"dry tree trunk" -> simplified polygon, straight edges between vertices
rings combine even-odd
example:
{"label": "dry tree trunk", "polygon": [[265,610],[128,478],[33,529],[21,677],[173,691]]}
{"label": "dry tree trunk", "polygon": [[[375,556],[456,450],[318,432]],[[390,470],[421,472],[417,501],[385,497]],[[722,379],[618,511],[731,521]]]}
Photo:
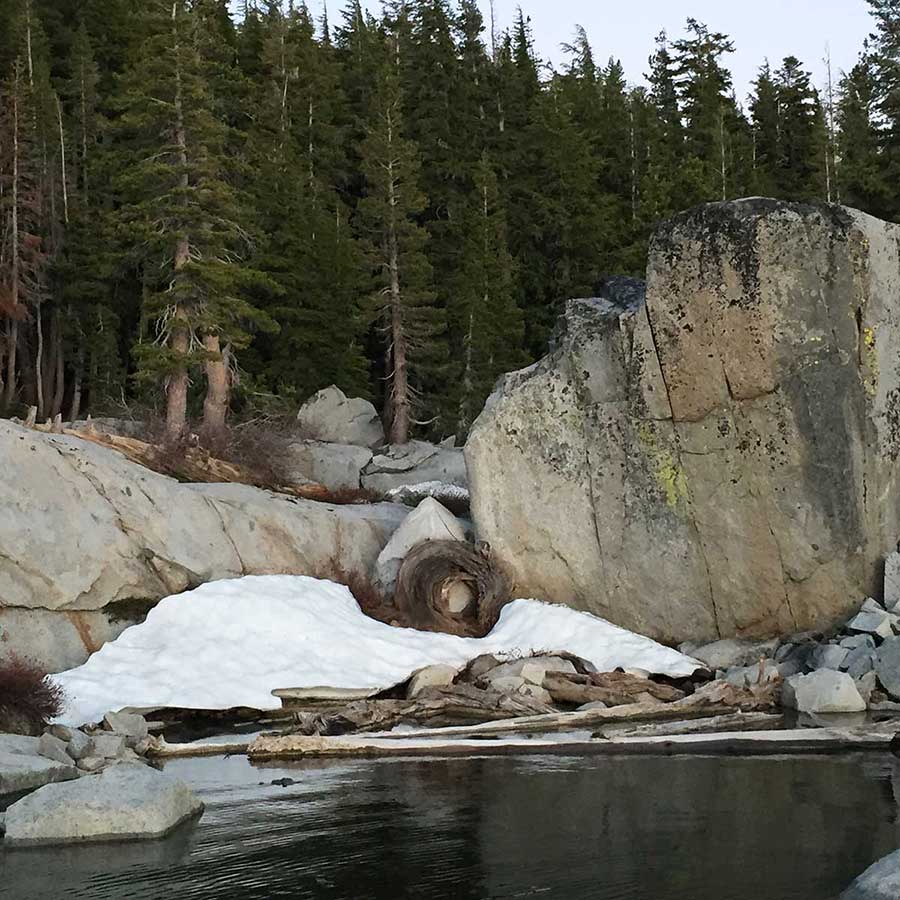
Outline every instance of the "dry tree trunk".
{"label": "dry tree trunk", "polygon": [[206,352],[213,355],[205,363],[207,382],[207,393],[204,401],[203,430],[205,437],[214,444],[224,436],[227,412],[229,407],[230,393],[229,347],[221,348],[219,335],[207,334],[204,338],[204,345]]}
{"label": "dry tree trunk", "polygon": [[[169,441],[176,442],[182,438],[186,427],[187,413],[187,398],[189,381],[187,358],[190,348],[190,333],[186,311],[177,299],[170,340],[170,345],[178,362],[169,377],[167,387],[166,436]],[[177,31],[176,8],[173,4],[172,13],[172,25],[174,41],[175,71],[176,85],[174,103],[175,119],[175,138],[181,170],[180,185],[185,195],[189,184],[187,165],[187,143],[183,109],[180,51],[180,43]],[[187,235],[180,235],[177,240],[174,259],[175,279],[190,261],[190,243]]]}

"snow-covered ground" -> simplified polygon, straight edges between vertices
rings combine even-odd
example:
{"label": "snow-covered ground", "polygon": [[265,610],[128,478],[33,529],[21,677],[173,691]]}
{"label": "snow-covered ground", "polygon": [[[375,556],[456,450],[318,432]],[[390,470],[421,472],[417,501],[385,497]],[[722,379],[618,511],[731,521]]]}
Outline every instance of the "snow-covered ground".
{"label": "snow-covered ground", "polygon": [[395,628],[365,616],[346,587],[303,576],[252,576],[208,583],[192,591],[162,599],[143,623],[130,628],[79,667],[53,677],[66,691],[67,708],[58,721],[77,725],[100,720],[106,712],[127,707],[221,709],[242,706],[266,711],[281,707],[271,690],[297,687],[384,688],[402,681],[418,668],[435,663],[461,665],[481,653],[528,654],[534,651],[569,651],[592,661],[601,672],[628,666],[677,677],[689,675],[702,665],[680,653],[586,613],[533,600],[516,600],[505,607],[495,628],[486,638],[474,639]]}

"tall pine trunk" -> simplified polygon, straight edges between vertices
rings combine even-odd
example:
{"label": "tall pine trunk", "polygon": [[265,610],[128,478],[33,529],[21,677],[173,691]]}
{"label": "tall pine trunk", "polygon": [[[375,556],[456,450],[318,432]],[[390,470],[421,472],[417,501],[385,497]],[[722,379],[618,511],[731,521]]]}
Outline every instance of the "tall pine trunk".
{"label": "tall pine trunk", "polygon": [[[10,305],[13,317],[17,316],[19,303],[19,286],[20,242],[18,212],[19,202],[19,107],[20,73],[19,62],[14,64],[14,85],[11,99],[12,115],[12,172],[11,195],[11,289]],[[18,320],[12,317],[7,326],[7,348],[5,390],[3,400],[4,409],[9,410],[15,399],[17,391]]]}
{"label": "tall pine trunk", "polygon": [[[173,351],[176,362],[169,376],[166,388],[167,399],[166,412],[166,436],[169,441],[176,442],[182,438],[186,429],[189,376],[187,365],[187,358],[190,348],[190,334],[186,311],[176,302],[170,339],[170,346]],[[180,42],[177,30],[176,7],[173,3],[172,12],[172,26],[174,41],[175,71],[175,138],[181,170],[180,185],[185,195],[189,186],[187,166],[187,143],[183,109]],[[190,243],[187,235],[181,235],[177,240],[174,258],[175,278],[186,267],[190,257]]]}
{"label": "tall pine trunk", "polygon": [[203,433],[208,445],[215,446],[224,436],[226,419],[230,401],[229,347],[221,348],[219,335],[207,334],[204,338],[204,348],[210,356],[205,363],[207,382],[207,390],[204,402],[203,421]]}

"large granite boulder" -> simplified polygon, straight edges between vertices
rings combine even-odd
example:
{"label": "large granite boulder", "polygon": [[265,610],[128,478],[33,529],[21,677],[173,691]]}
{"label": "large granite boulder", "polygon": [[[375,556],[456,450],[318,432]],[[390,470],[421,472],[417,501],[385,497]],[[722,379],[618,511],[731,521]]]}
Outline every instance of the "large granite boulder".
{"label": "large granite boulder", "polygon": [[846,617],[860,596],[880,595],[881,562],[900,537],[900,373],[900,269],[899,228],[846,208],[750,200],[707,205],[683,214],[659,228],[650,248],[646,304],[615,294],[570,302],[549,355],[532,367],[504,377],[476,422],[466,448],[475,530],[517,580],[519,596],[540,596],[594,612],[620,625],[665,641],[766,636],[824,626]]}
{"label": "large granite boulder", "polygon": [[239,484],[186,485],[131,463],[115,451],[72,437],[34,432],[0,420],[0,455],[5,463],[0,488],[0,659],[11,653],[32,658],[52,672],[78,665],[159,599],[212,580],[252,574],[303,574],[326,578],[342,573],[366,574],[407,511],[394,505],[335,506],[298,499]]}
{"label": "large granite boulder", "polygon": [[353,445],[372,448],[382,445],[385,441],[383,426],[374,406],[368,401],[361,398],[349,398],[338,388],[333,385],[318,392],[300,408],[297,418],[298,425],[305,438],[317,441]]}
{"label": "large granite boulder", "polygon": [[75,782],[47,785],[13,804],[6,812],[5,843],[9,845],[55,844],[90,841],[129,840],[161,837],[185,821],[203,813],[203,804],[185,784],[151,768],[134,765],[118,765],[104,770],[101,774],[84,777]]}

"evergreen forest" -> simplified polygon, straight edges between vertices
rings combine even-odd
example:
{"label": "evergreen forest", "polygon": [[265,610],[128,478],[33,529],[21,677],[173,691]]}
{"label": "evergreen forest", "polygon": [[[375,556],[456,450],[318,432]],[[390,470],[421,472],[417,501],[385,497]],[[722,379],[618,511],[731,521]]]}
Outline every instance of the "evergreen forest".
{"label": "evergreen forest", "polygon": [[527,10],[509,23],[485,22],[476,0],[389,0],[377,17],[354,0],[317,18],[298,0],[247,0],[236,10],[225,0],[0,0],[0,415],[20,415],[34,406],[40,419],[154,410],[173,440],[195,427],[211,441],[233,420],[295,409],[309,394],[332,383],[382,408],[391,441],[465,435],[499,375],[540,358],[566,298],[592,295],[602,276],[643,273],[649,240],[657,223],[694,204],[756,195],[847,204],[888,220],[900,216],[900,1],[870,0],[873,33],[851,71],[831,71],[818,86],[800,59],[761,60],[750,96],[738,96],[728,67],[734,41],[710,25],[688,18],[680,34],[659,33],[643,72],[625,72],[615,56],[614,34],[601,55],[578,26],[555,67],[536,57]]}

